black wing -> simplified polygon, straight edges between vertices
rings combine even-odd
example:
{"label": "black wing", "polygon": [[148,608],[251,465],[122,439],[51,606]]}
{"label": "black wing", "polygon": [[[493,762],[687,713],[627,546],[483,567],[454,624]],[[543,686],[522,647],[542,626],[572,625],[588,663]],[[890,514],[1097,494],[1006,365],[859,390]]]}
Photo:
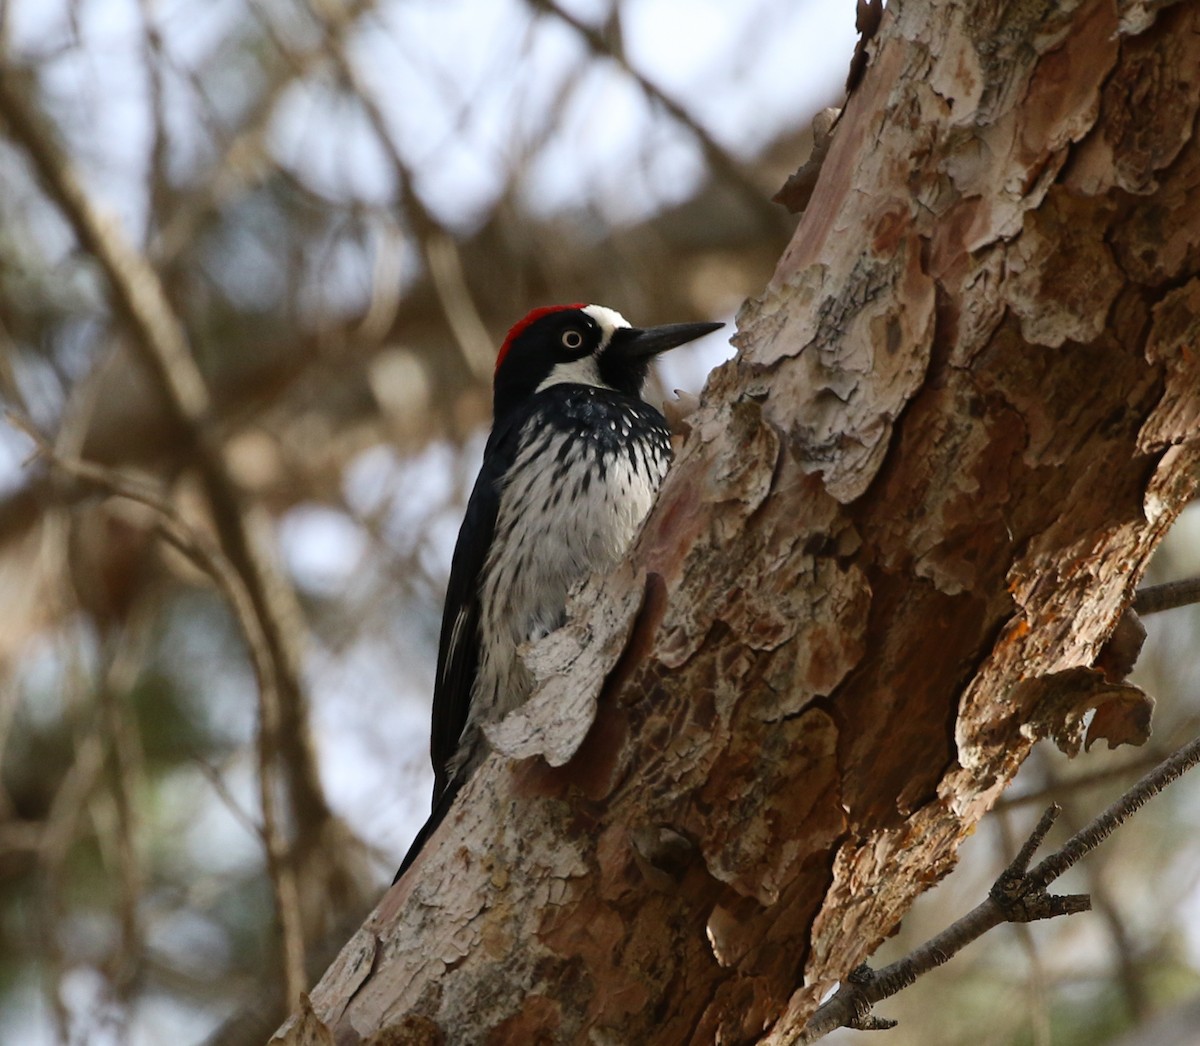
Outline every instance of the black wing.
{"label": "black wing", "polygon": [[494,429],[485,448],[484,461],[470,498],[456,544],[444,608],[433,697],[430,752],[435,776],[433,802],[435,810],[450,781],[447,765],[456,752],[466,721],[479,663],[481,575],[494,534],[499,505],[501,481],[515,458],[521,430],[520,418],[511,417],[500,427]]}
{"label": "black wing", "polygon": [[447,765],[456,752],[466,722],[479,662],[480,579],[493,538],[499,509],[501,483],[516,455],[524,414],[510,417],[493,429],[484,452],[484,461],[472,492],[455,547],[443,615],[433,699],[430,749],[435,778],[431,813],[408,850],[393,882],[398,881],[444,818],[464,781],[451,779]]}

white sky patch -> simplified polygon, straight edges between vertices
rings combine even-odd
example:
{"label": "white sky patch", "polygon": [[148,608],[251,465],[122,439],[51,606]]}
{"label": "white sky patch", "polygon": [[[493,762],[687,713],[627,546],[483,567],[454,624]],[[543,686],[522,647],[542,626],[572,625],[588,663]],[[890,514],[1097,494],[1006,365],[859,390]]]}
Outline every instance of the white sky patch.
{"label": "white sky patch", "polygon": [[367,538],[358,524],[342,513],[322,506],[304,505],[291,510],[282,519],[279,526],[280,547],[289,570],[302,587],[328,594],[334,594],[343,590],[361,563],[367,549]]}
{"label": "white sky patch", "polygon": [[309,675],[318,699],[313,702],[313,734],[317,744],[322,785],[333,809],[371,844],[400,857],[428,814],[433,778],[428,749],[433,658],[413,670],[422,652],[367,638],[332,656],[320,650],[309,657]]}
{"label": "white sky patch", "polygon": [[423,552],[431,556],[430,575],[446,577],[460,520],[472,482],[481,462],[487,432],[480,432],[470,441],[462,455],[444,443],[432,443],[416,456],[402,457],[387,445],[370,448],[357,456],[344,472],[344,497],[356,513],[380,518],[384,535],[398,552],[413,549],[419,538]]}
{"label": "white sky patch", "polygon": [[[160,1046],[164,1043],[204,1043],[227,1014],[222,1010],[200,1004],[187,1008],[181,1006],[174,1000],[152,992],[139,999],[134,1026],[130,1030],[129,1039],[120,1046]],[[92,1042],[88,1046],[105,1046],[98,1042]]]}
{"label": "white sky patch", "polygon": [[337,199],[351,198],[380,207],[388,205],[398,196],[386,152],[371,127],[362,107],[352,98],[330,89],[329,84],[306,81],[290,88],[278,109],[271,127],[270,141],[273,153],[317,193]]}
{"label": "white sky patch", "polygon": [[699,393],[713,368],[734,356],[735,350],[728,340],[735,330],[731,317],[725,320],[726,326],[708,335],[658,356],[654,365],[664,390],[669,396],[676,390],[695,394]]}
{"label": "white sky patch", "polygon": [[[35,635],[25,644],[12,684],[17,692],[37,693],[39,700],[22,702],[21,711],[37,728],[51,729],[61,721],[78,685],[76,681],[80,673],[95,673],[100,663],[100,653],[92,631],[77,617],[67,621],[61,628],[60,634],[42,632]],[[71,649],[72,658],[64,658],[63,649]]]}
{"label": "white sky patch", "polygon": [[239,874],[263,860],[261,842],[249,829],[240,814],[247,815],[256,824],[261,823],[256,761],[248,748],[235,762],[225,764],[220,771],[226,791],[241,814],[235,813],[222,798],[216,798],[211,784],[198,768],[184,765],[173,770],[159,782],[155,829],[165,837],[183,837],[187,851],[186,862],[196,868],[197,878]]}
{"label": "white sky patch", "polygon": [[24,466],[34,452],[34,445],[26,435],[0,419],[0,497],[23,487],[28,478],[28,472]]}
{"label": "white sky patch", "polygon": [[530,28],[529,7],[518,0],[389,4],[371,24],[385,31],[359,31],[349,47],[360,74],[386,117],[393,141],[414,172],[416,188],[428,206],[452,227],[469,226],[503,190],[507,177],[505,169],[516,127],[529,109],[520,94],[531,79],[525,50]]}
{"label": "white sky patch", "polygon": [[1181,511],[1164,543],[1164,554],[1170,558],[1172,577],[1189,577],[1200,576],[1200,502],[1193,502]]}
{"label": "white sky patch", "polygon": [[[856,38],[853,4],[818,0],[788,6],[771,0],[733,5],[715,0],[633,0],[622,5],[625,50],[632,66],[644,79],[678,104],[725,149],[746,157],[809,113],[833,100],[844,78]],[[706,171],[694,132],[663,113],[634,80],[611,62],[593,64],[554,115],[555,134],[534,160],[526,179],[527,200],[539,213],[593,204],[613,221],[632,222],[688,197]],[[548,64],[540,75],[549,83],[564,75],[562,69]]]}
{"label": "white sky patch", "polygon": [[[798,114],[809,112],[835,95],[845,77],[857,37],[854,3],[811,0],[787,4],[774,0],[760,0],[752,4],[730,4],[721,0],[638,0],[629,7],[630,16],[624,23],[626,49],[632,65],[673,99],[686,100],[686,109],[726,147],[746,155],[795,122]],[[736,90],[713,90],[714,84],[736,85]]]}
{"label": "white sky patch", "polygon": [[[653,108],[639,88],[614,65],[601,63],[589,66],[555,115],[556,133],[534,157],[525,176],[523,188],[527,205],[540,215],[575,207],[593,207],[613,221],[633,222],[687,196],[698,183],[703,171],[699,148],[688,133],[655,118]],[[669,178],[657,177],[668,158]]]}

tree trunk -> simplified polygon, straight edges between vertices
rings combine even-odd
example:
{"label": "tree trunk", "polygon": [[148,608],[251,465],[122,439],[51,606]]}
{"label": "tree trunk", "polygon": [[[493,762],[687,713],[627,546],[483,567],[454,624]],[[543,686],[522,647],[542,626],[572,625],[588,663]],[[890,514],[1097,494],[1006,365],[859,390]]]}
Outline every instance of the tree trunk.
{"label": "tree trunk", "polygon": [[831,984],[869,956],[921,892],[952,869],[957,847],[1006,786],[1037,738],[1079,747],[1084,713],[1102,702],[1120,709],[1092,726],[1116,740],[1137,732],[1142,698],[1094,667],[1155,545],[1196,488],[1200,451],[1200,147],[1194,134],[1200,91],[1200,4],[1050,0],[1030,4],[901,0],[888,6],[867,74],[844,111],[806,214],[769,287],[739,315],[739,357],[713,374],[676,465],[628,564],[580,594],[575,620],[530,653],[542,687],[525,711],[493,732],[498,751],[474,777],[442,829],[313,991],[313,1008],[283,1029],[284,1040],[355,1042],[388,1027],[411,1042],[786,1043]]}

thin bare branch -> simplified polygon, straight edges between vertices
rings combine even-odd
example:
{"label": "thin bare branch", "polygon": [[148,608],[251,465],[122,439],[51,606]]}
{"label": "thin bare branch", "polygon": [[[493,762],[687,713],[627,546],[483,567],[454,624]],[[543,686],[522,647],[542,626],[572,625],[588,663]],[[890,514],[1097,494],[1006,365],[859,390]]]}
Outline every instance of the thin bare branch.
{"label": "thin bare branch", "polygon": [[263,826],[257,823],[252,816],[238,801],[230,789],[221,773],[206,760],[198,755],[193,757],[193,764],[212,787],[222,804],[234,819],[253,837],[266,845],[266,833]]}
{"label": "thin bare branch", "polygon": [[164,213],[163,207],[170,184],[168,173],[168,159],[171,145],[167,125],[165,91],[163,72],[165,53],[162,37],[156,21],[153,0],[138,0],[138,4],[143,42],[142,47],[148,84],[148,103],[153,131],[146,182],[146,198],[152,207],[149,228],[153,229]]}
{"label": "thin bare branch", "polygon": [[144,660],[145,626],[144,621],[136,627],[110,635],[105,667],[99,682],[99,712],[108,743],[112,768],[110,790],[112,802],[113,831],[96,833],[99,840],[111,839],[114,845],[111,859],[119,889],[117,908],[119,933],[110,962],[109,980],[114,995],[121,1004],[120,1020],[125,1021],[136,985],[145,943],[140,903],[143,887],[139,849],[140,823],[136,799],[144,786],[142,743],[127,703],[121,698],[132,690]]}
{"label": "thin bare branch", "polygon": [[1138,614],[1143,615],[1156,613],[1189,605],[1200,603],[1200,578],[1189,578],[1165,583],[1140,589],[1136,595],[1133,606]]}
{"label": "thin bare branch", "polygon": [[1060,849],[1046,858],[1029,873],[1030,880],[1037,886],[1044,887],[1055,880],[1097,846],[1147,802],[1200,762],[1200,737],[1180,749],[1143,778],[1104,811],[1071,837]]}
{"label": "thin bare branch", "polygon": [[956,922],[905,957],[876,972],[861,966],[848,977],[839,990],[812,1015],[795,1044],[814,1043],[839,1027],[863,1027],[875,1004],[897,993],[931,970],[944,964],[968,944],[1003,922],[1029,922],[1089,910],[1092,904],[1086,895],[1055,896],[1047,893],[1047,887],[1102,842],[1142,806],[1200,761],[1200,737],[1169,757],[1051,855],[1027,872],[1029,862],[1062,810],[1057,804],[1050,806],[1013,861],[992,886],[988,898]]}

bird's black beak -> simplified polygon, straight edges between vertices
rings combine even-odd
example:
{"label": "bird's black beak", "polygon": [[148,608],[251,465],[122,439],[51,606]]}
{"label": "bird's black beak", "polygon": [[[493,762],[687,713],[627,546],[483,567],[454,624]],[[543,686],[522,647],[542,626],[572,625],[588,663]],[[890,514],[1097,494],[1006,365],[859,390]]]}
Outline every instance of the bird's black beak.
{"label": "bird's black beak", "polygon": [[668,350],[692,341],[721,328],[725,324],[718,322],[671,324],[644,329],[632,328],[620,328],[614,333],[606,354],[626,360],[646,360]]}

